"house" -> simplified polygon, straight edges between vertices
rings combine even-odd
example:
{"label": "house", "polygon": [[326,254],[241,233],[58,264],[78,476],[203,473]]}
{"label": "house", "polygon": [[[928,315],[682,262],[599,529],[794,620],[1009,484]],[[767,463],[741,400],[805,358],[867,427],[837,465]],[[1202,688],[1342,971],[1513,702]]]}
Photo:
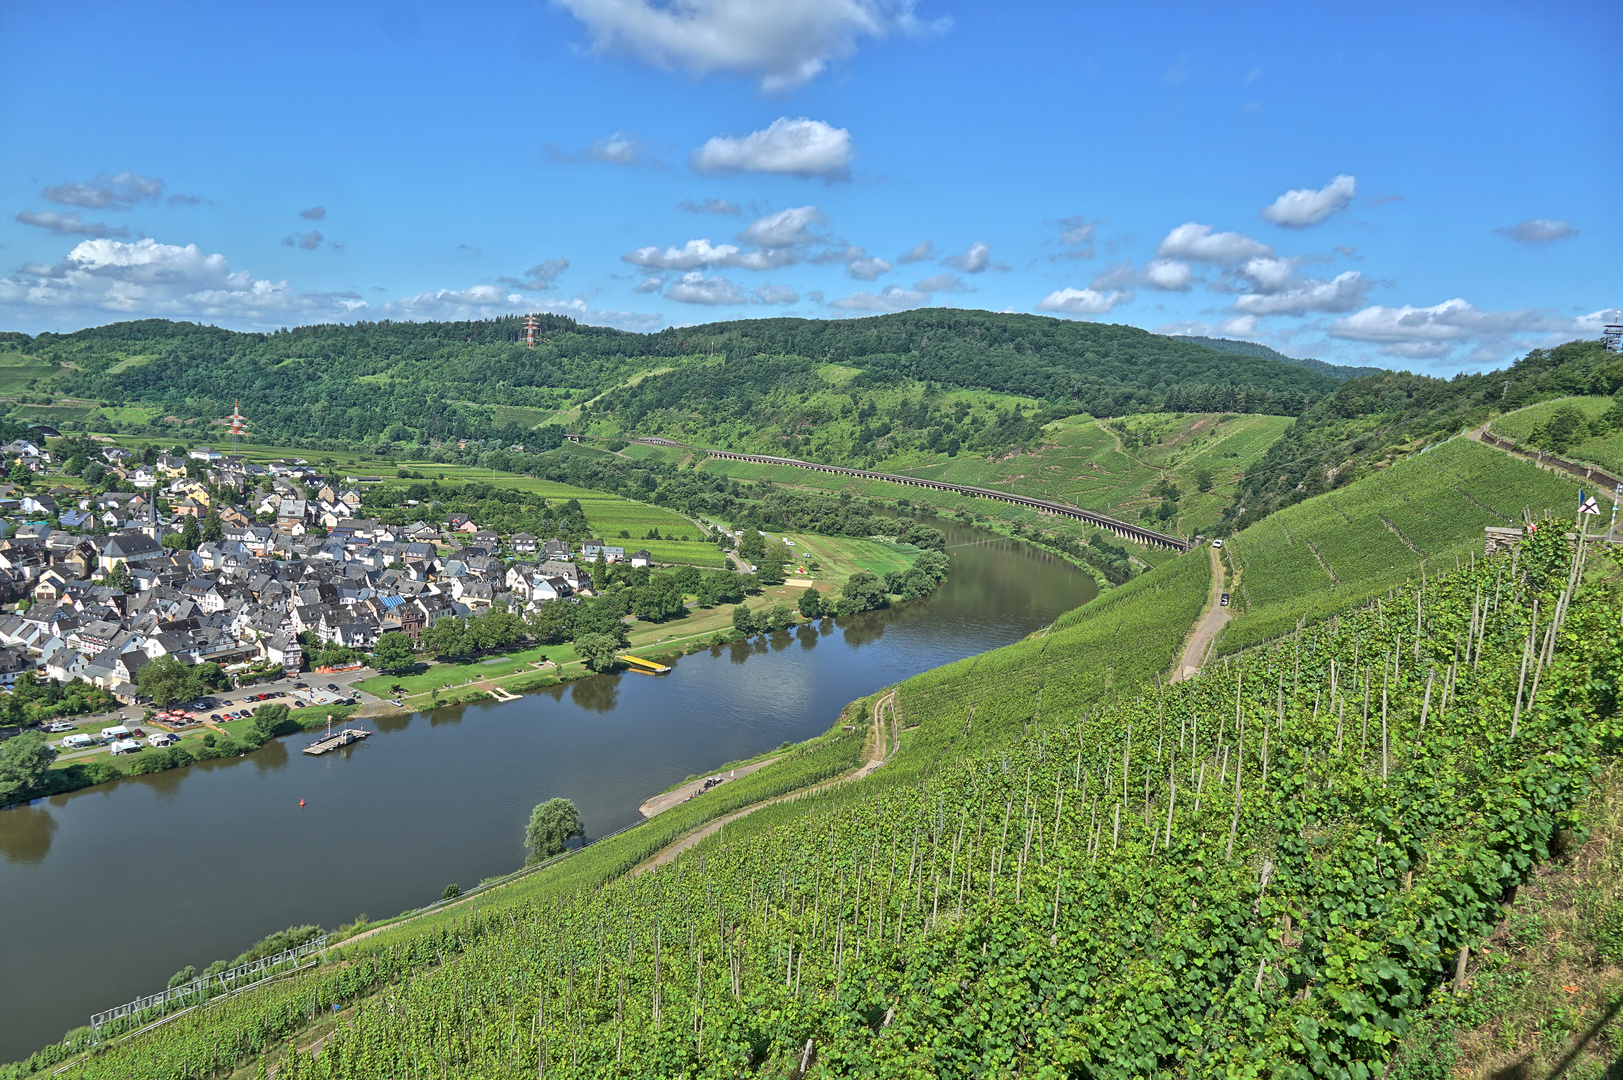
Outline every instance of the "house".
{"label": "house", "polygon": [[547,560],[568,560],[570,553],[570,548],[567,542],[560,539],[550,539],[545,542],[541,550],[542,557]]}
{"label": "house", "polygon": [[158,476],[165,479],[174,479],[187,476],[188,472],[186,459],[169,455],[160,455],[154,467]]}
{"label": "house", "polygon": [[629,558],[630,564],[634,567],[646,567],[652,565],[652,555],[645,549],[639,549],[638,551],[632,552]]}
{"label": "house", "polygon": [[22,498],[19,503],[19,509],[25,513],[34,514],[55,514],[59,512],[59,508],[55,499],[48,495],[29,495]]}
{"label": "house", "polygon": [[165,558],[166,552],[157,540],[139,533],[120,533],[108,539],[99,556],[99,568],[105,571],[111,571],[115,566],[149,562]]}
{"label": "house", "polygon": [[466,514],[457,513],[450,515],[447,519],[447,532],[454,532],[461,531],[464,525],[471,524],[471,518]]}
{"label": "house", "polygon": [[260,644],[265,658],[269,661],[280,665],[284,672],[290,674],[299,671],[303,663],[302,649],[298,642],[296,635],[291,632],[279,632]]}
{"label": "house", "polygon": [[22,672],[29,670],[30,664],[25,654],[17,649],[9,648],[0,648],[0,685],[8,687],[13,685]]}
{"label": "house", "polygon": [[220,460],[224,455],[208,446],[198,446],[188,451],[188,458],[203,462],[215,462]]}
{"label": "house", "polygon": [[624,559],[626,553],[624,547],[606,545],[599,541],[594,540],[585,542],[582,547],[582,555],[589,560],[595,560],[600,553],[607,562],[613,563]]}
{"label": "house", "polygon": [[538,540],[534,535],[524,532],[520,532],[512,535],[508,544],[516,554],[534,554],[538,549]]}
{"label": "house", "polygon": [[154,467],[142,465],[136,468],[131,478],[131,484],[140,489],[152,489],[158,484],[158,474]]}
{"label": "house", "polygon": [[500,544],[500,537],[498,533],[487,529],[482,529],[472,534],[471,543],[484,548],[488,551],[494,551]]}

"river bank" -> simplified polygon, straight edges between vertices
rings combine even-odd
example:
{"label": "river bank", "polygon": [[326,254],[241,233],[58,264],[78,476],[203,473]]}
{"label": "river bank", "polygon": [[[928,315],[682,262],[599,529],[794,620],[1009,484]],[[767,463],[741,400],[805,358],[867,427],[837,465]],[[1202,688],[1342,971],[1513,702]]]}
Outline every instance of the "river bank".
{"label": "river bank", "polygon": [[[921,671],[1021,639],[1096,594],[1092,579],[1053,554],[958,523],[941,521],[955,553],[953,571],[927,599],[747,640],[656,643],[684,651],[666,676],[619,674],[559,681],[504,704],[491,700],[368,717],[378,734],[357,746],[312,759],[281,738],[249,754],[109,783],[0,812],[0,902],[10,911],[46,911],[61,934],[16,936],[0,954],[0,980],[28,988],[0,1027],[0,1059],[22,1056],[98,1011],[151,992],[187,963],[202,966],[289,925],[352,926],[361,912],[381,917],[430,904],[451,881],[466,886],[510,873],[524,864],[523,825],[533,805],[555,796],[574,801],[592,839],[643,820],[637,808],[654,792],[824,736],[850,704]],[[702,796],[728,803],[777,771],[768,769]],[[142,897],[129,917],[109,921],[105,909],[114,881],[120,895]]]}

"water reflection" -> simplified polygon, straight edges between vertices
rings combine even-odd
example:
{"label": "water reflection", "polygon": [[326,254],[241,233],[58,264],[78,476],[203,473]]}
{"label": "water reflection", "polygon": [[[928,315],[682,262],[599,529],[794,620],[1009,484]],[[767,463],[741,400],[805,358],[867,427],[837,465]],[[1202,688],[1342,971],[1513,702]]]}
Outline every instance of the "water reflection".
{"label": "water reflection", "polygon": [[395,713],[378,716],[373,721],[376,730],[382,732],[396,732],[406,730],[410,725],[412,718],[417,714],[411,713]]}
{"label": "water reflection", "polygon": [[49,851],[58,826],[56,819],[45,806],[21,805],[6,811],[0,811],[0,854],[6,861],[31,865],[41,863]]}
{"label": "water reflection", "polygon": [[608,675],[578,680],[572,683],[570,697],[574,704],[592,712],[608,713],[617,708],[622,675]]}
{"label": "water reflection", "polygon": [[175,798],[180,792],[184,784],[187,770],[182,768],[132,777],[127,781],[119,781],[138,784],[146,788],[162,799],[167,800]]}
{"label": "water reflection", "polygon": [[[257,770],[262,773],[276,771],[286,768],[290,759],[287,739],[271,739],[258,751],[251,755],[249,760],[253,762]],[[184,770],[172,770],[177,773]],[[302,744],[299,749],[302,753]]]}
{"label": "water reflection", "polygon": [[817,644],[818,638],[818,630],[807,624],[803,624],[794,632],[802,648],[809,650]]}

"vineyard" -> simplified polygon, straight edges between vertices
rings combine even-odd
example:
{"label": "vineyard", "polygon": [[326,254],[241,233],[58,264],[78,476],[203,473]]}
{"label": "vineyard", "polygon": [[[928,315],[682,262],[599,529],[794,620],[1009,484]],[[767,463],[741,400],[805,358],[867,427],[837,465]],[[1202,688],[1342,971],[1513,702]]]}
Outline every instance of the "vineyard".
{"label": "vineyard", "polygon": [[[765,809],[728,827],[669,866],[603,881],[585,879],[353,945],[326,963],[83,1058],[71,1076],[170,1078],[224,1075],[258,1058],[284,1080],[301,1078],[607,1076],[1379,1076],[1416,1020],[1452,1000],[1461,952],[1497,924],[1506,899],[1542,860],[1622,737],[1613,690],[1623,672],[1623,630],[1613,589],[1589,581],[1557,524],[1510,553],[1421,583],[1164,688],[1071,693],[1095,677],[1064,662],[1039,663],[1024,700],[1003,689],[1015,669],[985,656],[902,684],[903,752],[868,779]],[[1027,643],[1056,647],[1098,616]]]}
{"label": "vineyard", "polygon": [[1302,618],[1322,618],[1394,587],[1415,574],[1449,568],[1482,545],[1484,526],[1514,526],[1525,513],[1570,513],[1576,505],[1578,483],[1468,440],[1458,438],[1342,487],[1277,512],[1240,532],[1227,543],[1228,556],[1241,570],[1244,613],[1226,629],[1218,648],[1231,653],[1292,631]]}

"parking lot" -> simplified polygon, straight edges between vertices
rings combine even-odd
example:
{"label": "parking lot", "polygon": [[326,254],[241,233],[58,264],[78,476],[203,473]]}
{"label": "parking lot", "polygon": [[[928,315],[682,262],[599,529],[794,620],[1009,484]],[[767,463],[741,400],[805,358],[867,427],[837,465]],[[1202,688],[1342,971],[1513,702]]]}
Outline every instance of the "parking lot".
{"label": "parking lot", "polygon": [[[194,702],[181,702],[172,707],[193,712],[202,723],[217,715],[223,721],[227,714],[249,714],[260,705],[276,703],[295,708],[329,705],[352,698],[363,704],[376,700],[374,696],[354,689],[352,683],[373,674],[365,668],[355,671],[329,675],[305,672],[273,681],[259,682],[242,689],[211,693],[204,699],[209,703],[206,708],[193,709]],[[142,725],[148,706],[127,706],[120,709],[94,715],[68,718],[78,731],[96,734],[100,729],[122,725],[133,729]],[[106,748],[98,745],[91,750],[80,750],[76,754],[106,753]],[[52,745],[60,745],[61,734],[50,739]],[[283,697],[258,697],[277,693]],[[337,692],[330,690],[328,686],[337,686]]]}

